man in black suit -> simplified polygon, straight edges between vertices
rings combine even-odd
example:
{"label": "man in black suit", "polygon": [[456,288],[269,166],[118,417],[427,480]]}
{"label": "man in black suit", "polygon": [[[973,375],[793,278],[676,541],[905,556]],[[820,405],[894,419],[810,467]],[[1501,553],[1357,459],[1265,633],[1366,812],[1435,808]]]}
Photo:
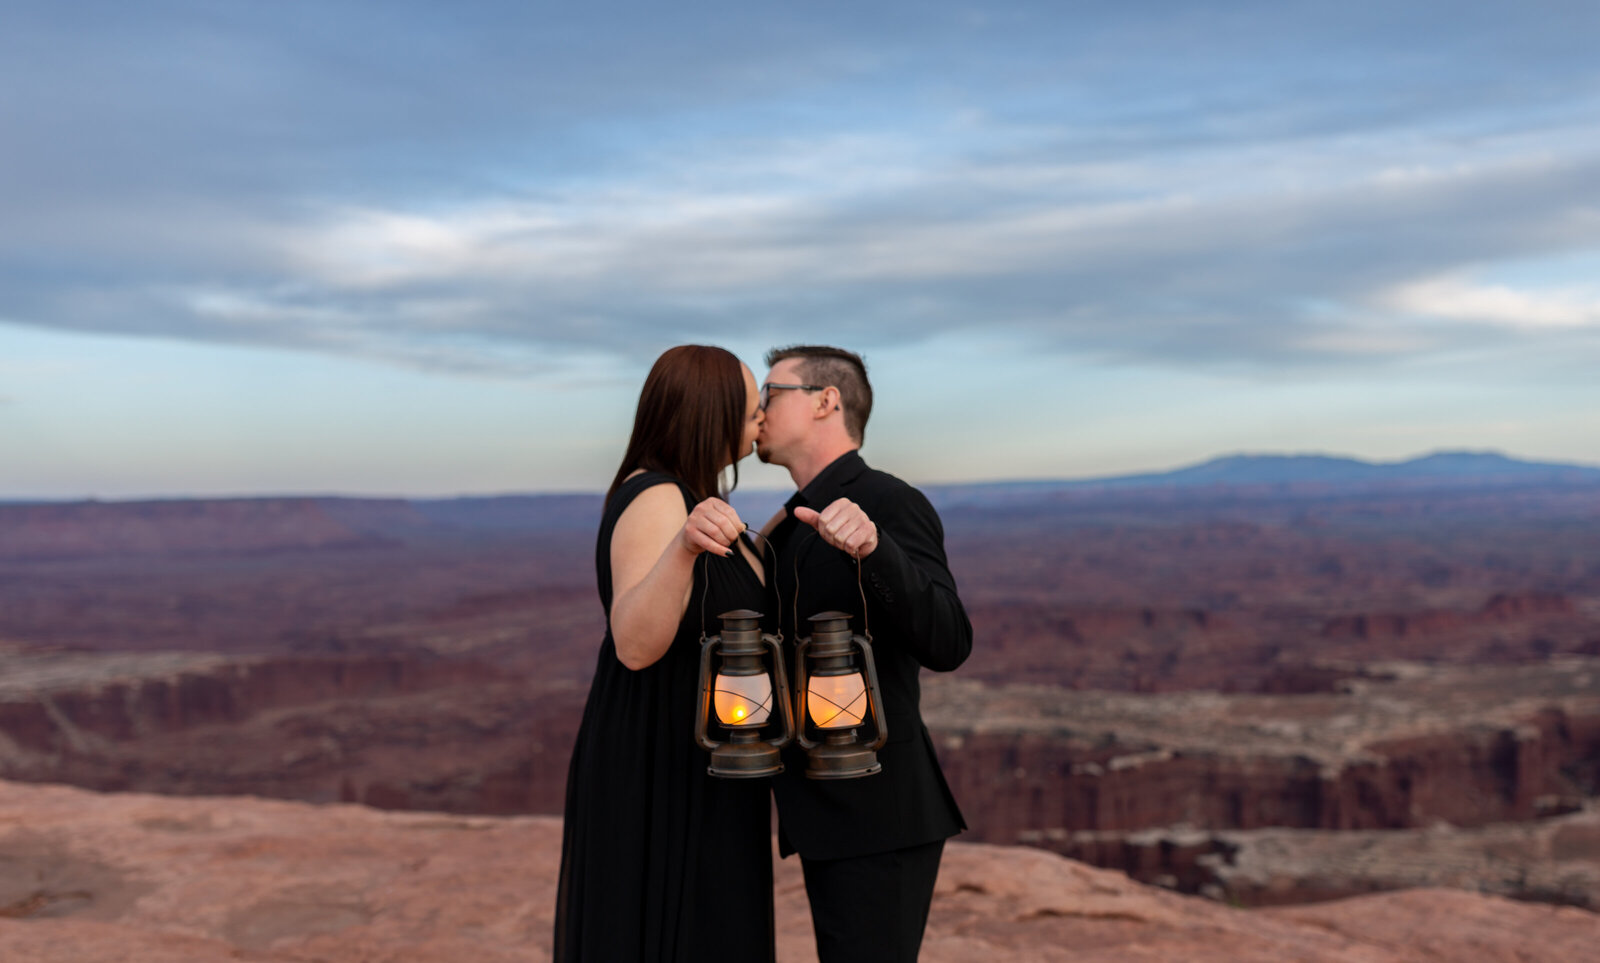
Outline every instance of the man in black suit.
{"label": "man in black suit", "polygon": [[769,351],[762,400],[766,419],[756,445],[762,461],[787,467],[798,491],[766,527],[778,560],[770,576],[786,640],[810,634],[808,616],[827,611],[851,612],[854,632],[870,630],[889,741],[878,753],[881,772],[853,779],[808,779],[803,751],[792,748],[775,783],[781,854],[800,853],[821,963],[915,961],[920,948],[944,842],[966,826],[940,769],[920,712],[919,670],[951,671],[971,653],[972,631],[947,564],[939,517],[921,492],[889,474],[869,468],[858,453],[872,404],[871,388],[860,356],[833,347],[797,346]]}

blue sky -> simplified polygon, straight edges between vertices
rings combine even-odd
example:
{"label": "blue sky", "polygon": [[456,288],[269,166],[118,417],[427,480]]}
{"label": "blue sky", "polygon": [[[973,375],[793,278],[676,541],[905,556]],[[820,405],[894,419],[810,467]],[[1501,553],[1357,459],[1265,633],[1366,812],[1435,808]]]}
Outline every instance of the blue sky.
{"label": "blue sky", "polygon": [[[643,372],[664,347],[687,341],[723,343],[755,367],[772,344],[836,341],[866,354],[880,396],[864,453],[912,481],[1091,476],[1170,468],[1229,451],[1319,451],[1388,461],[1442,448],[1491,448],[1541,460],[1600,462],[1600,4],[1582,3],[878,3],[874,4],[180,3],[6,3],[0,16],[0,498],[278,493],[431,494],[602,488],[616,467]],[[779,487],[782,472],[746,463],[745,486]]]}

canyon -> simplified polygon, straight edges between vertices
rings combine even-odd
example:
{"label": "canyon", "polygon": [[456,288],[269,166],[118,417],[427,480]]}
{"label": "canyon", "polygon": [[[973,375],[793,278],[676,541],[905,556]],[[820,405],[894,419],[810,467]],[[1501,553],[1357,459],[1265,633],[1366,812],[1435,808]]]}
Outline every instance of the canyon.
{"label": "canyon", "polygon": [[[977,639],[973,658],[954,675],[924,674],[924,705],[932,735],[976,842],[1038,847],[1170,888],[1243,905],[1272,905],[1416,885],[1447,885],[1594,909],[1600,900],[1592,839],[1600,741],[1600,484],[1557,477],[1534,484],[1085,488],[932,490]],[[596,497],[577,495],[413,502],[337,498],[0,506],[0,779],[188,796],[240,795],[464,814],[559,814],[568,753],[603,625],[591,575]]]}

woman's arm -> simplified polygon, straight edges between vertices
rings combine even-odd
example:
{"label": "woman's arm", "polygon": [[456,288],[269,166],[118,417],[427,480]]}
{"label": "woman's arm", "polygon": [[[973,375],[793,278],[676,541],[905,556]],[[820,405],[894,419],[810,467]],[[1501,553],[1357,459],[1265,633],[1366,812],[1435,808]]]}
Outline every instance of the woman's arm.
{"label": "woman's arm", "polygon": [[658,661],[670,646],[689,602],[697,556],[707,550],[726,555],[744,527],[733,508],[717,498],[705,499],[691,513],[685,510],[679,487],[666,483],[647,488],[625,509],[614,528],[610,551],[614,594],[610,615],[611,629],[619,660],[632,671],[644,668]]}

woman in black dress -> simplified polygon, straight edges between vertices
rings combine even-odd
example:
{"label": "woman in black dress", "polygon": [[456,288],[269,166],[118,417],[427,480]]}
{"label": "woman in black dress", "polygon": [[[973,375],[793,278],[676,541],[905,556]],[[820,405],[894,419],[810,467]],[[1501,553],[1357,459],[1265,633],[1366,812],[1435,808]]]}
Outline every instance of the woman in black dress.
{"label": "woman in black dress", "polygon": [[642,389],[631,439],[606,501],[596,548],[597,578],[608,625],[569,769],[554,941],[556,963],[774,959],[769,785],[766,779],[721,779],[707,775],[708,755],[694,742],[701,637],[720,630],[719,612],[763,606],[763,567],[735,511],[717,495],[722,472],[751,451],[762,420],[754,375],[723,348],[681,345],[660,356]]}

